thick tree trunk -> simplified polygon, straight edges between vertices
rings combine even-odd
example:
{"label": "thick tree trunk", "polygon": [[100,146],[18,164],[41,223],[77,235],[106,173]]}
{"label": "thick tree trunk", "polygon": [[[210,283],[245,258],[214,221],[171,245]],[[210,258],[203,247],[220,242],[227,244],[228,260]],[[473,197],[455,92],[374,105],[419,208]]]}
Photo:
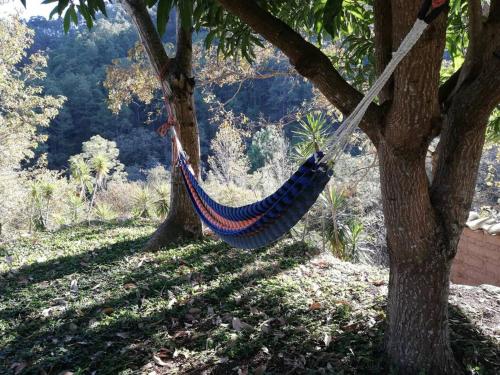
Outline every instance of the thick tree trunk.
{"label": "thick tree trunk", "polygon": [[455,360],[449,343],[448,312],[449,273],[450,261],[442,262],[439,258],[434,259],[430,258],[418,264],[406,263],[391,263],[388,302],[387,308],[388,318],[386,349],[392,364],[400,374],[453,374],[462,373]]}
{"label": "thick tree trunk", "polygon": [[[122,5],[132,19],[137,29],[141,42],[145,49],[154,71],[163,80],[161,83],[163,91],[173,106],[177,122],[177,133],[189,158],[191,164],[196,173],[199,174],[200,152],[198,127],[196,117],[193,94],[194,90],[194,81],[192,77],[192,30],[184,30],[178,21],[177,30],[177,48],[175,58],[169,58],[166,53],[143,0],[121,0]],[[146,249],[155,250],[181,239],[195,239],[202,236],[202,228],[200,220],[196,214],[184,187],[178,169],[173,167],[172,172],[170,206],[169,214],[164,222],[158,228],[146,245]]]}
{"label": "thick tree trunk", "polygon": [[400,155],[389,147],[385,142],[380,142],[379,150],[382,192],[390,262],[390,275],[387,311],[388,317],[388,324],[386,336],[386,350],[391,363],[396,371],[403,374],[454,374],[462,373],[454,358],[449,344],[448,317],[449,272],[452,258],[449,253],[456,251],[456,242],[445,238],[443,227],[433,210],[428,191],[428,182],[424,166],[425,146],[413,155],[406,154]]}

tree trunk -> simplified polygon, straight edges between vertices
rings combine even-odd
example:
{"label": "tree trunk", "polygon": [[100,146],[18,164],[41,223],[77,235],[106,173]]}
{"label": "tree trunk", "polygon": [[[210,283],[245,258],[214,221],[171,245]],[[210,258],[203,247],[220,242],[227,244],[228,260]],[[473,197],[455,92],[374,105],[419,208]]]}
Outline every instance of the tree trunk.
{"label": "tree trunk", "polygon": [[387,309],[388,319],[386,350],[392,364],[399,374],[455,374],[462,373],[455,360],[449,343],[448,312],[449,277],[450,261],[442,262],[438,259],[429,258],[419,264],[391,262],[388,301]]}
{"label": "tree trunk", "polygon": [[383,141],[379,145],[381,184],[390,263],[390,273],[388,303],[387,307],[388,323],[386,335],[386,350],[391,363],[397,372],[403,374],[456,374],[462,372],[454,359],[449,343],[448,314],[449,274],[452,257],[456,250],[456,242],[445,238],[443,227],[432,206],[428,190],[428,182],[424,166],[425,146],[412,155],[407,153],[400,155]]}
{"label": "tree trunk", "polygon": [[[194,209],[191,201],[186,191],[179,169],[172,165],[172,177],[171,186],[170,209],[166,219],[159,227],[148,242],[146,248],[150,250],[156,250],[172,242],[182,239],[196,239],[201,237],[202,233],[202,228],[200,220]],[[192,80],[182,73],[176,78],[171,78],[171,85],[173,92],[173,102],[178,123],[176,130],[181,140],[182,145],[188,156],[194,171],[199,177],[199,163],[200,157],[199,134],[196,116],[195,115]]]}
{"label": "tree trunk", "polygon": [[[121,0],[122,5],[133,21],[137,29],[141,42],[144,47],[153,69],[161,80],[161,85],[167,100],[173,103],[173,107],[177,121],[176,130],[196,174],[199,175],[200,152],[198,127],[195,110],[193,94],[194,90],[194,80],[192,76],[192,30],[183,30],[178,19],[177,26],[177,46],[175,58],[168,58],[159,35],[154,26],[143,0]],[[179,170],[172,165],[170,208],[167,218],[158,228],[146,245],[146,250],[156,250],[173,242],[183,239],[195,239],[201,237],[202,233],[201,223],[184,188]]]}

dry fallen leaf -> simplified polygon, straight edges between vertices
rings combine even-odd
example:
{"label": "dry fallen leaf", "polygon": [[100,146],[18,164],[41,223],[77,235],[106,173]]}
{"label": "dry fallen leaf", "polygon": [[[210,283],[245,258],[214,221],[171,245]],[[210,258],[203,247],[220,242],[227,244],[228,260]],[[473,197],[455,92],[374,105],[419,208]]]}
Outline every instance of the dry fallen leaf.
{"label": "dry fallen leaf", "polygon": [[160,357],[155,354],[154,356],[153,354],[153,359],[156,364],[163,367],[166,366],[170,365],[169,364],[161,359]]}
{"label": "dry fallen leaf", "polygon": [[137,288],[136,284],[132,283],[127,283],[123,285],[123,286],[125,290],[129,290]]}
{"label": "dry fallen leaf", "polygon": [[238,318],[237,317],[233,317],[232,320],[232,325],[233,329],[239,332],[239,331],[244,330],[252,330],[253,328],[251,325],[242,321]]}
{"label": "dry fallen leaf", "polygon": [[346,332],[350,332],[354,331],[358,329],[359,325],[358,323],[351,323],[353,324],[349,324],[342,327],[342,330]]}
{"label": "dry fallen leaf", "polygon": [[70,291],[73,293],[78,293],[78,283],[77,279],[73,279],[72,281],[71,279],[70,287]]}
{"label": "dry fallen leaf", "polygon": [[173,336],[174,339],[180,339],[185,338],[190,336],[190,335],[189,331],[181,330],[179,331],[177,331]]}
{"label": "dry fallen leaf", "polygon": [[321,309],[322,306],[320,302],[313,302],[313,303],[309,305],[309,310],[313,311]]}
{"label": "dry fallen leaf", "polygon": [[252,315],[256,315],[260,314],[260,311],[256,308],[254,307],[250,307],[250,312]]}
{"label": "dry fallen leaf", "polygon": [[372,281],[372,285],[376,286],[380,286],[385,285],[385,281],[383,280],[374,280],[376,281]]}
{"label": "dry fallen leaf", "polygon": [[111,307],[106,307],[102,309],[102,312],[107,315],[109,315],[113,313],[114,311],[115,310]]}
{"label": "dry fallen leaf", "polygon": [[24,362],[14,362],[11,366],[10,368],[13,370],[14,374],[14,375],[18,375],[19,374],[27,367],[27,363],[23,361]]}
{"label": "dry fallen leaf", "polygon": [[254,374],[255,375],[263,375],[265,373],[266,369],[266,365],[261,365],[256,368],[255,367]]}
{"label": "dry fallen leaf", "polygon": [[325,347],[329,347],[330,344],[332,340],[332,337],[330,333],[325,333],[324,340]]}

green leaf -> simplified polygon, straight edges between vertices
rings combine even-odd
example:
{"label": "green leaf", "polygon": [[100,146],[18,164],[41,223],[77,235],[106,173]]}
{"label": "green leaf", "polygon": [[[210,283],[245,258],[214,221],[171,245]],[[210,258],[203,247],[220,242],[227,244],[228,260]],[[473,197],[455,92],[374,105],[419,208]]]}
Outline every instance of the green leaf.
{"label": "green leaf", "polygon": [[77,14],[75,10],[75,6],[72,4],[69,9],[68,12],[70,12],[70,15],[73,23],[77,26],[78,26],[78,18]]}
{"label": "green leaf", "polygon": [[76,7],[78,8],[78,9],[84,18],[86,22],[88,29],[91,29],[93,25],[93,21],[91,16],[86,5],[82,3]]}
{"label": "green leaf", "polygon": [[105,4],[103,0],[97,0],[97,6],[99,9],[103,14],[103,15],[107,17],[106,8]]}
{"label": "green leaf", "polygon": [[65,14],[63,24],[64,32],[67,33],[68,33],[70,27],[71,17],[71,13],[69,9],[68,9]]}
{"label": "green leaf", "polygon": [[55,14],[59,14],[59,8],[57,4],[52,10],[49,15],[49,19],[53,19],[52,18]]}
{"label": "green leaf", "polygon": [[166,27],[169,17],[169,15],[173,5],[173,0],[159,0],[157,11],[157,26],[158,32],[161,36],[165,33]]}
{"label": "green leaf", "polygon": [[212,43],[212,42],[216,35],[216,33],[214,30],[210,30],[212,31],[209,31],[205,38],[204,45],[206,49],[209,49]]}
{"label": "green leaf", "polygon": [[62,15],[63,11],[67,6],[69,4],[69,0],[60,0],[57,7],[58,7],[58,11],[59,15]]}
{"label": "green leaf", "polygon": [[178,3],[178,8],[181,20],[181,25],[184,30],[190,30],[192,26],[193,3],[191,0],[190,0],[183,0],[179,2]]}
{"label": "green leaf", "polygon": [[326,31],[333,37],[336,35],[338,28],[339,23],[334,22],[340,13],[342,9],[343,0],[328,0],[324,7],[323,18],[323,26]]}

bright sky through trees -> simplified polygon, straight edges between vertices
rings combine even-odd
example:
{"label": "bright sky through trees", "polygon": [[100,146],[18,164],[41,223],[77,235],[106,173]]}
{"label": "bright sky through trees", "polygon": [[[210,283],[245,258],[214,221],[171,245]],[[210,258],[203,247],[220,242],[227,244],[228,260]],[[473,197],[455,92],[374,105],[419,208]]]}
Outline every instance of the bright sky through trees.
{"label": "bright sky through trees", "polygon": [[34,16],[43,16],[47,18],[51,11],[53,7],[51,4],[42,4],[42,0],[27,0],[27,9],[25,9],[20,0],[0,0],[0,18],[6,17],[6,16],[14,14],[19,14],[23,18],[28,19]]}

